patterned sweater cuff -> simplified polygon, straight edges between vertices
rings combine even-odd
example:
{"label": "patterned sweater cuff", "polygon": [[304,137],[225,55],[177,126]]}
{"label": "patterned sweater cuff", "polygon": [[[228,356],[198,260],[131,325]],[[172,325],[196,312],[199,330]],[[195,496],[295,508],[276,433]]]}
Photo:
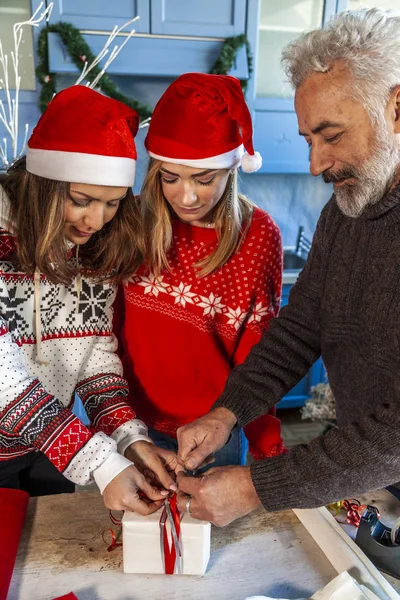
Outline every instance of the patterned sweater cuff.
{"label": "patterned sweater cuff", "polygon": [[146,441],[150,443],[154,443],[148,436],[148,430],[145,424],[140,419],[134,419],[123,424],[110,435],[116,441],[118,453],[124,455],[125,450],[133,443],[140,440]]}
{"label": "patterned sweater cuff", "polygon": [[74,414],[68,409],[64,409],[52,418],[46,426],[33,441],[32,445],[39,450],[44,453],[47,457],[59,471],[65,475],[68,467],[74,458],[89,441],[93,437],[90,432]]}
{"label": "patterned sweater cuff", "polygon": [[80,450],[71,461],[67,468],[63,473],[66,478],[78,485],[87,485],[96,481],[94,474],[106,461],[111,456],[117,453],[116,442],[111,438],[107,436],[104,433],[100,432],[94,435]]}
{"label": "patterned sweater cuff", "polygon": [[75,391],[81,399],[95,431],[101,431],[110,436],[122,425],[127,422],[135,419],[136,415],[132,408],[127,403],[128,389],[127,382],[122,378],[114,374],[100,374],[89,378],[78,385]]}
{"label": "patterned sweater cuff", "polygon": [[103,464],[94,471],[93,476],[102,495],[105,488],[116,476],[128,467],[133,465],[133,463],[123,456],[114,451],[103,463]]}

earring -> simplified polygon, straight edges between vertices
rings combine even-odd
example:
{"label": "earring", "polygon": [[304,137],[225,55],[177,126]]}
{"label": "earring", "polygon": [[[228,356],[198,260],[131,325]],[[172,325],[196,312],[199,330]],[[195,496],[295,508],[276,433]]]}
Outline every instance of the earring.
{"label": "earring", "polygon": [[231,182],[228,200],[227,202],[228,222],[228,230],[230,233],[232,226],[232,219],[233,199],[233,180],[232,178]]}

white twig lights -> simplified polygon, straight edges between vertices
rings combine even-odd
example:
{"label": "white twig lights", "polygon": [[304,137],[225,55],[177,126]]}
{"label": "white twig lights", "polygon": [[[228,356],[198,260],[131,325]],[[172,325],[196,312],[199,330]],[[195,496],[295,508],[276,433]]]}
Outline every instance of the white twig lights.
{"label": "white twig lights", "polygon": [[[109,47],[117,35],[121,33],[124,28],[137,21],[141,17],[137,16],[136,17],[128,21],[120,27],[115,26],[112,32],[105,43],[102,49],[89,66],[86,61],[81,74],[77,80],[76,85],[80,84],[86,78],[88,74],[109,52]],[[136,31],[134,28],[126,36],[126,38],[120,46],[115,45],[108,58],[104,64],[101,70],[92,82],[86,85],[92,89],[94,89],[109,66]]]}
{"label": "white twig lights", "polygon": [[[21,78],[19,74],[19,50],[22,39],[23,27],[27,25],[37,27],[44,19],[49,20],[53,6],[53,2],[43,11],[44,2],[41,2],[34,14],[26,21],[14,24],[13,29],[14,50],[11,53],[11,57],[13,72],[15,83],[15,91],[12,99],[9,85],[8,62],[8,55],[4,53],[2,44],[0,39],[0,89],[4,90],[6,99],[4,103],[0,98],[0,124],[3,124],[8,135],[11,141],[11,162],[16,160],[24,153],[29,131],[29,126],[25,123],[25,132],[23,142],[20,150],[18,152],[18,141],[19,97]],[[0,166],[9,167],[10,163],[8,152],[7,139],[5,136],[0,142]]]}
{"label": "white twig lights", "polygon": [[[127,27],[138,20],[141,17],[138,16],[128,21],[120,27],[115,26],[105,43],[102,49],[89,66],[85,61],[81,74],[74,85],[81,84],[87,76],[90,71],[109,53],[109,47],[116,37],[119,34]],[[125,33],[126,37],[121,46],[115,45],[111,53],[104,64],[101,70],[92,82],[88,82],[86,85],[92,89],[95,89],[99,81],[109,66],[136,31],[134,28],[129,33]],[[143,128],[148,127],[151,119],[151,116],[140,123],[139,128]]]}
{"label": "white twig lights", "polygon": [[[5,93],[5,101],[0,100],[0,126],[4,125],[6,133],[11,140],[11,153],[5,136],[0,141],[0,167],[8,167],[24,153],[29,133],[29,125],[25,123],[25,132],[23,142],[20,149],[18,149],[18,136],[19,98],[21,78],[19,74],[19,52],[23,31],[23,27],[27,25],[36,27],[45,19],[49,21],[53,6],[53,2],[43,11],[44,3],[42,1],[29,20],[14,25],[13,29],[14,49],[11,53],[13,72],[15,83],[15,92],[11,98],[8,70],[8,55],[4,53],[2,44],[0,39],[0,90],[3,89]],[[124,29],[138,20],[140,16],[136,16],[120,27],[115,26],[106,41],[102,49],[90,64],[85,62],[82,71],[74,85],[79,85],[85,80],[90,72],[95,67],[108,55],[107,59],[94,79],[86,84],[90,88],[94,89],[109,66],[136,31],[135,28],[124,34],[125,40],[119,45],[115,45],[110,53],[110,47],[116,37],[122,33]],[[146,127],[148,119],[141,125]]]}

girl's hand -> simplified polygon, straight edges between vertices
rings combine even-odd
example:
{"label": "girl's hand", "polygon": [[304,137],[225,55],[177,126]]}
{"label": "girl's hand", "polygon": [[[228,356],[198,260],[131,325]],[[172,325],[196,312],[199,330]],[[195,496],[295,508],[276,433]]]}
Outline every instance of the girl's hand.
{"label": "girl's hand", "polygon": [[175,453],[161,448],[151,443],[141,440],[129,445],[125,452],[125,456],[132,461],[138,470],[155,485],[161,486],[166,490],[174,492],[178,490],[174,478],[174,474],[175,470],[182,462]]}
{"label": "girl's hand", "polygon": [[150,484],[134,465],[126,468],[115,477],[105,488],[103,494],[105,507],[114,510],[130,510],[143,515],[151,514],[160,508],[168,494],[167,490],[161,490]]}

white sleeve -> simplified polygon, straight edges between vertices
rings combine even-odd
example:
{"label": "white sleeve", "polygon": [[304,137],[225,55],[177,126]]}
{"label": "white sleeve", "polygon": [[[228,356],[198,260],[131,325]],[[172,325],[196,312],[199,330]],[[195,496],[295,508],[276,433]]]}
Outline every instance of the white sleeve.
{"label": "white sleeve", "polygon": [[151,439],[148,436],[148,430],[145,424],[140,419],[134,419],[123,424],[112,433],[111,437],[116,441],[118,452],[123,455],[128,446],[135,442],[140,440],[153,443]]}

